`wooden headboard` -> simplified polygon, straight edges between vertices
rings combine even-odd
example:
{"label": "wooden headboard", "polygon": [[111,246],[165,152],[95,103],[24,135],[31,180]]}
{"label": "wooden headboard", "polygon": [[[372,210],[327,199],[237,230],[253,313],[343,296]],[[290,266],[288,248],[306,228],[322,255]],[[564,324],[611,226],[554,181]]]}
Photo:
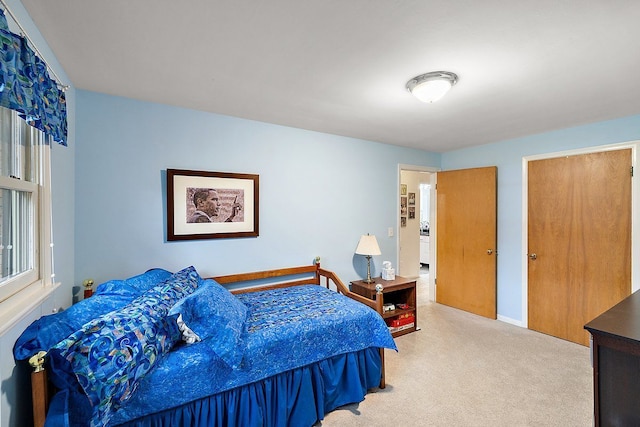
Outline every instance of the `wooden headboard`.
{"label": "wooden headboard", "polygon": [[[340,280],[334,272],[320,268],[320,263],[316,261],[314,265],[284,268],[255,272],[234,274],[221,276],[210,277],[223,285],[240,285],[241,287],[229,290],[234,294],[266,290],[314,283],[320,285],[324,284],[327,288],[331,288],[331,283],[337,292],[356,300],[372,308],[382,315],[382,298],[378,297],[374,300],[369,299],[354,293]],[[267,279],[274,279],[268,283],[252,286],[252,283],[262,281]]]}

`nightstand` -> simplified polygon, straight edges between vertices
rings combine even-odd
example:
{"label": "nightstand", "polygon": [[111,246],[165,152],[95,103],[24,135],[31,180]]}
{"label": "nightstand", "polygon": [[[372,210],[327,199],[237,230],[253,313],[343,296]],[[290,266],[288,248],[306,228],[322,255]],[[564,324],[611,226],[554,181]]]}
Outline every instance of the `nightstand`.
{"label": "nightstand", "polygon": [[[355,293],[370,299],[375,299],[376,292],[375,288],[378,283],[382,284],[383,288],[382,294],[383,304],[393,304],[395,309],[383,312],[382,316],[390,330],[394,338],[403,335],[413,332],[417,330],[416,283],[416,279],[410,279],[399,276],[395,276],[395,280],[383,280],[379,277],[374,279],[372,283],[361,280],[351,282],[351,291]],[[407,306],[400,309],[400,305]]]}

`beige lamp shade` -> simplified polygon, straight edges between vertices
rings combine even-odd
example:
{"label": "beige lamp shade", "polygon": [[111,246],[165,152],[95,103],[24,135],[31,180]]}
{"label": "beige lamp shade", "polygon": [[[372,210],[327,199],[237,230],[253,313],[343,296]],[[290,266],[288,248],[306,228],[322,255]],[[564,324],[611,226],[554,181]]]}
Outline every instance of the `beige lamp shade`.
{"label": "beige lamp shade", "polygon": [[357,246],[355,253],[360,255],[373,256],[382,255],[375,236],[367,234],[368,235],[362,235]]}
{"label": "beige lamp shade", "polygon": [[372,283],[373,281],[371,277],[371,257],[377,255],[382,255],[375,236],[367,234],[368,235],[362,235],[360,239],[355,253],[359,255],[364,255],[367,259],[367,277],[365,281],[368,283]]}

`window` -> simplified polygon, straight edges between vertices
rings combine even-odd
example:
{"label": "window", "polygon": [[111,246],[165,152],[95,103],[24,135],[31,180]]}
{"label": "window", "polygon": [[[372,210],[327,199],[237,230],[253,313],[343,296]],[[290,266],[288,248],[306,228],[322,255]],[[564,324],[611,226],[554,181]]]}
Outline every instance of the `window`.
{"label": "window", "polygon": [[47,285],[49,280],[42,280],[51,270],[49,240],[46,233],[50,228],[50,207],[43,200],[49,201],[48,182],[49,146],[45,144],[45,135],[22,120],[15,111],[0,107],[0,304],[29,287]]}

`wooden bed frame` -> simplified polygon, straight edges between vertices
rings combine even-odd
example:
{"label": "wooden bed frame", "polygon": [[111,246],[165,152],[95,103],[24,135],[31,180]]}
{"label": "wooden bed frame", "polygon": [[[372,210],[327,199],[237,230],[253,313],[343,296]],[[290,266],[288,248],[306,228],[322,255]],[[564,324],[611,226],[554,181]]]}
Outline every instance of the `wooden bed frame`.
{"label": "wooden bed frame", "polygon": [[[222,285],[238,285],[242,286],[229,289],[231,293],[236,294],[310,284],[324,285],[327,289],[331,289],[331,283],[337,292],[364,304],[382,314],[383,299],[381,290],[377,292],[375,300],[369,299],[354,293],[331,271],[322,269],[317,259],[314,265],[308,266],[293,267],[253,272],[210,277]],[[34,369],[31,375],[34,427],[43,427],[45,420],[49,403],[52,396],[52,389],[47,380],[47,375],[44,365],[46,352],[42,351],[30,358],[29,362]],[[384,349],[380,348],[380,352],[382,367],[382,372],[380,384],[381,389],[385,388],[385,374]],[[269,280],[266,284],[252,286],[251,282]]]}

